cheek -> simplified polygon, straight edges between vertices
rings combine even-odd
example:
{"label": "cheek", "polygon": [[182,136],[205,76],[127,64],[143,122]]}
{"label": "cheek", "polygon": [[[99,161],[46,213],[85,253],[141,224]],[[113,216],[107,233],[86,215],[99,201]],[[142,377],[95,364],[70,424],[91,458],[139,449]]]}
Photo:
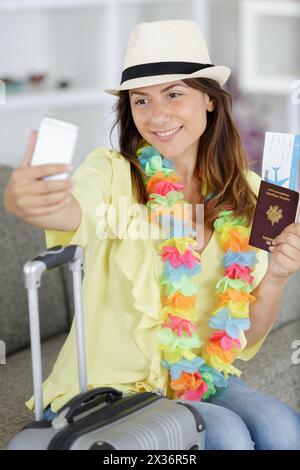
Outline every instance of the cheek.
{"label": "cheek", "polygon": [[199,108],[195,107],[196,108],[192,110],[188,113],[183,116],[182,117],[182,123],[186,125],[187,129],[193,132],[199,133],[204,131],[206,127],[207,123],[207,119],[206,112],[201,112],[199,116]]}
{"label": "cheek", "polygon": [[195,119],[194,123],[195,127],[198,131],[204,131],[206,127],[207,123],[207,117],[205,104],[204,106],[203,103],[201,107],[200,105],[197,109],[196,106],[194,110],[194,115],[199,117],[197,118],[199,119]]}
{"label": "cheek", "polygon": [[193,99],[185,106],[180,108],[180,105],[178,108],[178,116],[181,116],[183,122],[188,124],[190,128],[201,128],[206,125],[207,119],[205,102],[201,100],[197,99]]}
{"label": "cheek", "polygon": [[149,140],[149,136],[147,130],[147,125],[144,118],[136,113],[134,114],[132,113],[133,120],[136,128],[141,137],[147,140]]}
{"label": "cheek", "polygon": [[202,115],[201,113],[200,119],[198,123],[198,128],[203,131],[206,129],[207,121],[207,116],[205,111]]}
{"label": "cheek", "polygon": [[143,130],[146,124],[146,121],[145,116],[140,113],[134,113],[133,111],[132,115],[134,123],[138,130]]}

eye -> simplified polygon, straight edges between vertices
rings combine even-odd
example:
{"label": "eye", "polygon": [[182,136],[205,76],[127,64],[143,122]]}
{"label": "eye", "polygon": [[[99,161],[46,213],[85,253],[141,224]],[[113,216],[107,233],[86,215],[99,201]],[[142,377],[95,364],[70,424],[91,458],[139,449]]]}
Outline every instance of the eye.
{"label": "eye", "polygon": [[168,95],[176,95],[180,96],[182,94],[177,92],[176,92],[172,92]]}
{"label": "eye", "polygon": [[[175,95],[181,96],[181,93],[176,92],[172,92],[168,94],[170,95],[168,96]],[[145,101],[145,99],[140,99],[136,101],[135,100],[135,105],[140,105],[138,104],[142,101]]]}
{"label": "eye", "polygon": [[136,105],[140,103],[142,101],[146,101],[144,99],[140,99],[136,101],[135,102]]}

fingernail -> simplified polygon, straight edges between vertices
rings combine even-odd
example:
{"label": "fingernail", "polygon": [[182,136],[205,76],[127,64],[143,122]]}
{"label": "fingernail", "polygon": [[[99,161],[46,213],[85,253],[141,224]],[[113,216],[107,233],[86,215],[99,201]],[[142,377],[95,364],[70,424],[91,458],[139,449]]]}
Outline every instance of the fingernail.
{"label": "fingernail", "polygon": [[269,248],[270,251],[273,251],[274,249],[273,245],[272,247],[271,245]]}

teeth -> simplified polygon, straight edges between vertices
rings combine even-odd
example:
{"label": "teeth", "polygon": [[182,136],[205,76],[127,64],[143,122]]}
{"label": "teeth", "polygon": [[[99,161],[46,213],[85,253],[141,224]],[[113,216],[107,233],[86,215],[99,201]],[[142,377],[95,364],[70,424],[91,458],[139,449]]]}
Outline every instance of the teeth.
{"label": "teeth", "polygon": [[179,131],[180,127],[178,127],[178,128],[172,131],[168,131],[163,133],[155,133],[159,136],[167,136],[177,133]]}

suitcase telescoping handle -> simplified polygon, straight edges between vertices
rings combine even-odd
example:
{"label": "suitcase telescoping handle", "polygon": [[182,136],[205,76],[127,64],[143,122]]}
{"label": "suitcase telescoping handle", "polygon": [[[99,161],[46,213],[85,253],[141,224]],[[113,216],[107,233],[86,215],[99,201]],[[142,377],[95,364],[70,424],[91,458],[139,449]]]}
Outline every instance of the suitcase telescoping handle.
{"label": "suitcase telescoping handle", "polygon": [[35,399],[35,417],[37,421],[42,420],[43,414],[42,383],[42,370],[41,347],[39,318],[38,289],[40,287],[42,274],[48,269],[52,269],[67,263],[69,268],[73,275],[73,289],[75,313],[77,344],[78,369],[80,386],[80,391],[84,393],[87,389],[87,377],[83,312],[82,293],[82,282],[81,275],[83,268],[84,255],[83,248],[78,245],[61,246],[59,245],[50,248],[24,264],[23,270],[24,278],[24,285],[27,290],[30,326],[30,333],[33,379],[33,383]]}

